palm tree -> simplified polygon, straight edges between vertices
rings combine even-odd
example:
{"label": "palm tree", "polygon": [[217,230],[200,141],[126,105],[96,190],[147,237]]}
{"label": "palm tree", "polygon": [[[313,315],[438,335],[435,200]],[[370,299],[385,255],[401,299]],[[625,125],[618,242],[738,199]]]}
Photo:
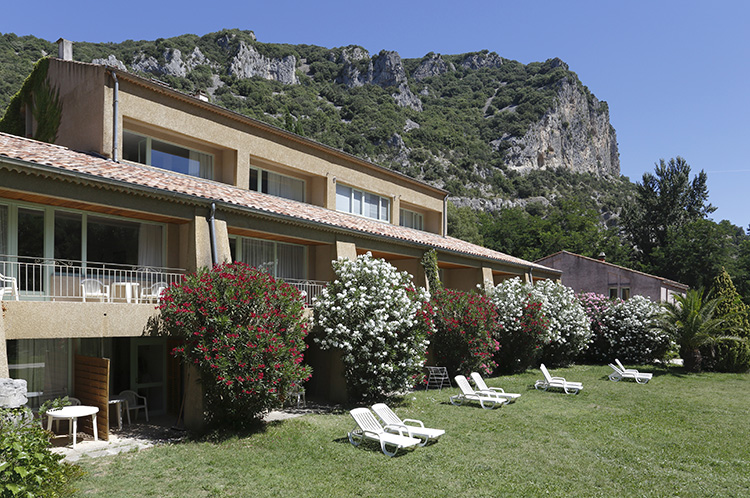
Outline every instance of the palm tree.
{"label": "palm tree", "polygon": [[701,346],[712,343],[718,338],[724,336],[723,332],[725,328],[726,319],[715,317],[716,309],[721,300],[704,294],[703,290],[689,289],[685,296],[675,295],[675,302],[664,304],[664,312],[660,319],[660,326],[670,333],[680,348],[680,355],[683,359],[686,368],[690,371],[700,371],[702,359],[700,350]]}

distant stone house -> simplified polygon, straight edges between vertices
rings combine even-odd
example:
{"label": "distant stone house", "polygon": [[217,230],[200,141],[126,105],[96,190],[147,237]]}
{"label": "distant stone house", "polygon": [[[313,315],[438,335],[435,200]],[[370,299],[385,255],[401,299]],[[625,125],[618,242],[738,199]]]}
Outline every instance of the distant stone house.
{"label": "distant stone house", "polygon": [[565,251],[561,251],[537,260],[537,264],[563,271],[561,283],[571,288],[578,293],[592,292],[615,298],[627,299],[635,295],[645,296],[657,302],[671,302],[675,294],[684,295],[689,287],[681,283],[606,262],[603,255],[600,259],[594,259]]}

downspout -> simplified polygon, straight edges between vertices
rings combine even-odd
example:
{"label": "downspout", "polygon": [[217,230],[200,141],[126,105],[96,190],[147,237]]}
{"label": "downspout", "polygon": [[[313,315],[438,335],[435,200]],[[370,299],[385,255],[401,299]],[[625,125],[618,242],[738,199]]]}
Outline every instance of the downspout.
{"label": "downspout", "polygon": [[115,71],[111,71],[111,74],[114,81],[113,104],[113,144],[112,157],[115,162],[119,162],[118,156],[119,142],[119,130],[118,126],[119,116],[119,83]]}
{"label": "downspout", "polygon": [[448,220],[447,219],[447,209],[448,193],[446,193],[443,203],[443,237],[446,237],[447,235]]}
{"label": "downspout", "polygon": [[209,226],[211,242],[212,256],[212,266],[217,265],[219,261],[216,235],[215,220],[215,212],[216,208],[215,203],[211,202],[211,210],[209,220]]}

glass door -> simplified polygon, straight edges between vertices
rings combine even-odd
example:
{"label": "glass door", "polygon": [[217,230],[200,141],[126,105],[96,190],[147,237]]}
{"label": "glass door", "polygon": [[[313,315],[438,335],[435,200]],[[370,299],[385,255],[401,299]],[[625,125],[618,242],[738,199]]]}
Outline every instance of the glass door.
{"label": "glass door", "polygon": [[131,377],[130,381],[131,389],[147,398],[149,416],[162,414],[166,413],[166,340],[162,338],[131,338]]}

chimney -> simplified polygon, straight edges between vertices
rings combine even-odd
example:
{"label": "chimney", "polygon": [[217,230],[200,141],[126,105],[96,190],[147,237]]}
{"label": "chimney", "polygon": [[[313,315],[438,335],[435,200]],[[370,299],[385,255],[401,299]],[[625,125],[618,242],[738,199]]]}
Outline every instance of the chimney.
{"label": "chimney", "polygon": [[606,258],[606,256],[604,252],[601,252],[598,256],[597,260],[598,259],[600,261],[605,262]]}
{"label": "chimney", "polygon": [[64,60],[73,60],[72,49],[72,45],[73,47],[72,41],[67,40],[61,37],[57,42],[58,46],[58,58]]}

